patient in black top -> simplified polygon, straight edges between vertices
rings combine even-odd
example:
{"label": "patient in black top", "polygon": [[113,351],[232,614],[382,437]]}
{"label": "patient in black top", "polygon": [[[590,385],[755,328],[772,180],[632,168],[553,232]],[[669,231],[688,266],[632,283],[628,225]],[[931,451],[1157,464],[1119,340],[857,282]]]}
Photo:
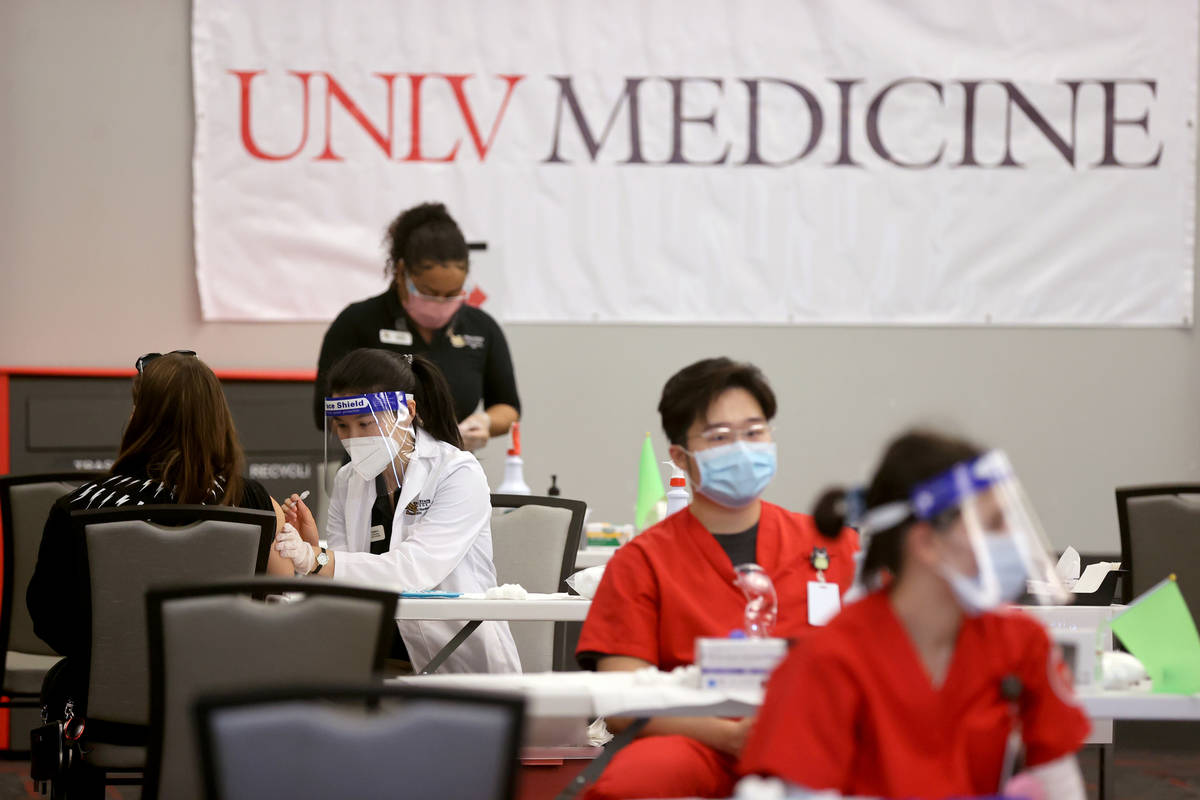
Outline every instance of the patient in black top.
{"label": "patient in black top", "polygon": [[[133,379],[133,410],[110,476],[88,483],[56,501],[49,514],[26,599],[36,635],[68,660],[63,670],[55,670],[60,691],[73,698],[78,708],[84,704],[91,635],[90,581],[84,532],[71,522],[70,511],[146,504],[214,504],[275,511],[282,526],[282,512],[260,483],[242,477],[244,458],[226,399],[215,373],[191,352],[138,359],[139,372]],[[268,573],[292,576],[292,563],[271,550]]]}

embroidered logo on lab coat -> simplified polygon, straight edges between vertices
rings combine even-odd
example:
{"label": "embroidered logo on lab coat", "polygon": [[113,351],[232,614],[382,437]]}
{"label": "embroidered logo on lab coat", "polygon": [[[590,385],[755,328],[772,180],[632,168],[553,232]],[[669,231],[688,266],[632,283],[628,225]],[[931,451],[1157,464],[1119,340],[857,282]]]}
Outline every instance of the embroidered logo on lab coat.
{"label": "embroidered logo on lab coat", "polygon": [[417,499],[409,503],[405,509],[405,513],[409,515],[416,515],[424,512],[431,506],[431,499]]}

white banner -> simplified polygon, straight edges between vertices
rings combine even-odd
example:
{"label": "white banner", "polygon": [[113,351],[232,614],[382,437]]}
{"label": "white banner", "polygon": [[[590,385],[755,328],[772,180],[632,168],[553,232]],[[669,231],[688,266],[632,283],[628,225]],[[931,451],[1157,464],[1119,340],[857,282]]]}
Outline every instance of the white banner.
{"label": "white banner", "polygon": [[400,210],[426,200],[444,201],[470,240],[488,245],[472,259],[472,280],[489,296],[485,308],[504,321],[549,322],[1190,325],[1192,309],[1198,29],[1195,0],[805,0],[616,0],[496,0],[193,0],[195,248],[204,318],[212,320],[327,320],[348,303],[384,290],[382,232]]}

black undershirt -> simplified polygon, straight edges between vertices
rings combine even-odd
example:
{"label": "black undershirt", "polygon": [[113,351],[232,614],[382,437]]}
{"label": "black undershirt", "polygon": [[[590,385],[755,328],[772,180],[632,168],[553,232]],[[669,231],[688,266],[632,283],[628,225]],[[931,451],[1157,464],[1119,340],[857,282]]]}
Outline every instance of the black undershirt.
{"label": "black undershirt", "polygon": [[400,495],[401,487],[397,487],[395,491],[389,496],[386,483],[382,474],[375,478],[376,498],[371,510],[371,530],[381,527],[384,533],[384,538],[377,541],[369,541],[370,552],[375,555],[389,552],[395,505]]}
{"label": "black undershirt", "polygon": [[714,537],[728,556],[733,566],[749,563],[756,563],[756,553],[758,522],[743,532],[728,534],[714,534]]}

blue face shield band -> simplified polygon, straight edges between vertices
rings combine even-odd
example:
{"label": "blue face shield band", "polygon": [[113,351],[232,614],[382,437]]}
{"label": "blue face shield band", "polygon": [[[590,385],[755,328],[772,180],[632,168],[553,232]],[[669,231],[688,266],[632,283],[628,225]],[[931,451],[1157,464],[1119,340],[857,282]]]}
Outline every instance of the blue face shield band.
{"label": "blue face shield band", "polygon": [[697,463],[700,473],[700,478],[696,490],[720,505],[730,508],[741,508],[751,503],[761,495],[776,473],[777,459],[776,443],[772,442],[751,443],[740,440],[732,443],[690,453]]}

